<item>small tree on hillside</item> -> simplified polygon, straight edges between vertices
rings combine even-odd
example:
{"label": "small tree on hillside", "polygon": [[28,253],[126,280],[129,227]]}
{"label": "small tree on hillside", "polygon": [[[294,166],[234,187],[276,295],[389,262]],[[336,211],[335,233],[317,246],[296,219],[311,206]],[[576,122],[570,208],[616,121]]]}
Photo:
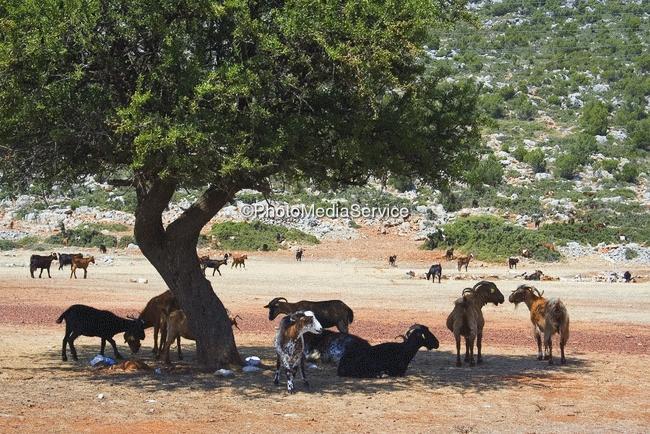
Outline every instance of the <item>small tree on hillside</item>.
{"label": "small tree on hillside", "polygon": [[[197,339],[197,360],[210,368],[241,363],[225,309],[200,270],[196,250],[200,230],[239,190],[247,188],[268,192],[270,176],[311,180],[323,187],[366,183],[370,177],[384,178],[388,173],[422,179],[432,184],[443,184],[463,170],[479,139],[475,85],[446,79],[450,73],[432,64],[423,49],[430,28],[448,25],[465,14],[463,3],[434,0],[341,2],[296,0],[291,2],[188,0],[81,1],[28,0],[0,5],[0,185],[18,192],[37,182],[43,185],[72,184],[89,175],[136,190],[135,236],[140,248],[176,296]],[[203,188],[202,196],[173,222],[165,226],[161,215],[179,188]]]}
{"label": "small tree on hillside", "polygon": [[608,125],[608,119],[609,113],[607,107],[601,101],[591,101],[584,105],[580,120],[580,124],[586,133],[592,135],[604,135],[607,133]]}

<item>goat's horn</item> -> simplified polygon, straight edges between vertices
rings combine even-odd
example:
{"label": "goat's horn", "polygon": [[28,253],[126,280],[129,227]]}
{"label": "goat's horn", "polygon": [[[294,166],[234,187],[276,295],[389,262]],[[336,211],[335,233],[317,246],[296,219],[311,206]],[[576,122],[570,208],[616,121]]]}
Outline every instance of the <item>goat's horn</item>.
{"label": "goat's horn", "polygon": [[238,315],[235,315],[234,319],[238,319],[243,320],[243,318]]}

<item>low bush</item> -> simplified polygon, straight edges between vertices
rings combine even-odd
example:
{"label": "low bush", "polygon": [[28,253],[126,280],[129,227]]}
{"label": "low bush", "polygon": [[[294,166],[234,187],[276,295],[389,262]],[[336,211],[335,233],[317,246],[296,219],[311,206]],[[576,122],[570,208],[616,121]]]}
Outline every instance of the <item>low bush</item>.
{"label": "low bush", "polygon": [[546,169],[546,163],[545,156],[544,152],[540,149],[536,148],[527,153],[524,158],[524,162],[530,165],[535,173],[543,173]]}
{"label": "low bush", "polygon": [[16,242],[8,240],[0,240],[0,251],[4,251],[16,249],[18,247],[16,243]]}
{"label": "low bush", "polygon": [[581,166],[580,159],[574,155],[570,153],[566,154],[562,154],[556,158],[554,172],[555,176],[570,180],[574,178],[578,172]]}
{"label": "low bush", "polygon": [[447,244],[461,251],[474,254],[479,260],[494,261],[502,261],[511,256],[520,254],[521,250],[525,248],[530,250],[534,259],[541,261],[556,261],[560,259],[560,254],[544,247],[544,243],[548,242],[547,238],[538,231],[529,230],[519,226],[506,222],[501,218],[489,216],[478,216],[459,219],[443,227]]}
{"label": "low bush", "polygon": [[[103,244],[108,247],[116,247],[117,243],[117,237],[104,234],[93,225],[89,224],[89,225],[80,226],[74,229],[70,229],[66,231],[69,246],[86,247],[98,247]],[[57,234],[51,236],[45,240],[46,243],[59,245],[63,243],[64,236],[61,234]]]}
{"label": "low bush", "polygon": [[222,249],[251,251],[260,250],[276,250],[280,248],[280,244],[284,240],[306,244],[315,244],[319,243],[318,239],[314,236],[295,229],[290,229],[282,226],[267,224],[259,221],[249,222],[224,222],[213,225],[211,232],[217,239]]}

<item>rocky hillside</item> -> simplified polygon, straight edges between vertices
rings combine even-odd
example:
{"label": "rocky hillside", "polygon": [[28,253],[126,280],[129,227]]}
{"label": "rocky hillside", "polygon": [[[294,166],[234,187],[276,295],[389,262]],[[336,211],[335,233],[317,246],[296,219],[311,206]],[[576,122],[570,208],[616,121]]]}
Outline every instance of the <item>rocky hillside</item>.
{"label": "rocky hillside", "polygon": [[[645,1],[550,1],[507,0],[472,2],[468,5],[476,21],[432,34],[428,50],[436,67],[449,68],[460,77],[472,77],[481,87],[480,105],[484,113],[483,148],[479,163],[469,166],[464,177],[445,192],[435,191],[413,179],[392,178],[363,187],[325,193],[307,185],[286,185],[277,181],[270,203],[257,192],[243,191],[214,221],[256,219],[302,230],[319,238],[352,239],[359,236],[358,226],[375,227],[378,233],[395,233],[422,240],[449,222],[471,215],[500,216],[505,224],[533,230],[536,222],[567,257],[601,252],[615,261],[650,262],[650,256],[644,246],[650,244],[650,66],[650,9]],[[10,192],[3,192],[0,207],[1,239],[16,241],[31,236],[47,239],[64,227],[69,229],[93,223],[133,225],[134,193],[88,180],[75,188],[44,193],[35,187],[33,195],[11,198]],[[277,209],[300,205],[328,208],[373,207],[409,208],[408,216],[318,216],[283,213],[250,216],[250,208],[259,210],[270,205]],[[196,198],[196,192],[179,192],[164,218],[173,219]],[[510,251],[517,255],[519,245],[511,245]]]}

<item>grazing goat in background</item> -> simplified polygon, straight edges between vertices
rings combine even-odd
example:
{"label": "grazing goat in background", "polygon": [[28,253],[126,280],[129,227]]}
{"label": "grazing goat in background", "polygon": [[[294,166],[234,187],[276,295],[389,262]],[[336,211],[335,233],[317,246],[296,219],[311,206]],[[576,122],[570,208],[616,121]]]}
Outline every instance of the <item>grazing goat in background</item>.
{"label": "grazing goat in background", "polygon": [[632,280],[632,276],[630,272],[629,271],[625,271],[627,272],[624,272],[623,276],[625,283],[630,283]]}
{"label": "grazing goat in background", "polygon": [[439,283],[441,283],[442,269],[441,264],[437,263],[432,265],[426,275],[428,281],[432,275],[433,276],[432,283],[435,283],[435,279],[437,275]]}
{"label": "grazing goat in background", "polygon": [[448,261],[452,261],[454,258],[454,247],[447,249],[445,255],[445,259]]}
{"label": "grazing goat in background", "polygon": [[393,256],[389,256],[388,260],[389,266],[391,266],[396,267],[396,263],[397,255],[391,255]]}
{"label": "grazing goat in background", "polygon": [[300,249],[296,250],[295,255],[296,261],[302,261],[303,253],[304,255],[304,249],[302,248],[298,248]]}
{"label": "grazing goat in background", "polygon": [[[166,323],[168,314],[180,308],[176,299],[172,292],[168,290],[161,294],[150,299],[140,314],[138,318],[143,321],[145,329],[152,327],[154,328],[154,345],[152,351],[159,358],[163,344],[166,340],[167,328]],[[177,340],[177,344],[180,360],[182,357],[180,346],[180,336]],[[159,330],[161,334],[160,339],[160,346],[158,343],[158,336]]]}
{"label": "grazing goat in background", "polygon": [[289,303],[286,298],[282,297],[273,298],[264,308],[269,308],[269,320],[272,321],[280,314],[290,314],[299,311],[312,311],[323,328],[327,328],[336,326],[339,331],[344,333],[348,333],[349,324],[353,322],[354,315],[352,309],[348,307],[345,303],[339,300],[317,301],[299,301],[295,303]]}
{"label": "grazing goat in background", "polygon": [[99,249],[100,253],[102,254],[106,254],[107,252],[107,248],[104,244],[100,244]]}
{"label": "grazing goat in background", "polygon": [[383,375],[396,376],[404,376],[409,364],[420,348],[424,346],[429,350],[439,347],[439,342],[426,326],[415,324],[409,328],[405,335],[405,341],[401,343],[392,342],[384,343],[370,347],[352,348],[345,352],[338,365],[337,374],[344,377],[375,378]]}
{"label": "grazing goat in background", "polygon": [[529,249],[522,249],[521,254],[522,257],[527,258],[531,258],[532,255]]}
{"label": "grazing goat in background", "polygon": [[72,258],[71,271],[70,280],[74,276],[75,280],[77,278],[76,274],[76,270],[80,268],[84,270],[84,279],[88,278],[87,277],[87,269],[90,263],[95,263],[94,255],[87,258],[74,257]]}
{"label": "grazing goat in background", "polygon": [[509,257],[508,259],[508,263],[509,269],[513,269],[511,268],[517,269],[517,265],[519,261],[519,259],[515,257]]}
{"label": "grazing goat in background", "polygon": [[474,357],[473,348],[475,338],[477,345],[477,363],[482,363],[482,354],[481,356],[483,330],[485,321],[482,312],[482,307],[487,303],[491,302],[497,305],[504,302],[504,297],[497,287],[493,282],[485,281],[480,281],[472,288],[465,288],[462,293],[462,297],[455,301],[454,308],[448,317],[446,323],[447,328],[453,332],[455,338],[457,354],[457,359],[456,366],[462,366],[460,355],[461,336],[465,337],[466,349],[465,361],[470,363],[470,366],[474,366]]}
{"label": "grazing goat in background", "polygon": [[312,333],[317,334],[322,331],[322,327],[312,311],[305,311],[303,312],[296,312],[284,317],[280,322],[280,325],[275,338],[275,347],[277,356],[276,361],[276,370],[274,378],[274,384],[278,386],[280,377],[280,367],[284,368],[287,378],[287,389],[289,393],[294,393],[294,388],[293,381],[299,366],[305,387],[310,387],[306,378],[304,366],[305,356],[304,349],[305,345],[303,335],[307,333]]}
{"label": "grazing goat in background", "polygon": [[552,299],[548,300],[543,297],[543,292],[540,293],[538,289],[530,285],[523,284],[513,291],[509,297],[509,301],[517,306],[521,302],[525,303],[529,309],[530,313],[530,318],[533,325],[533,329],[538,348],[538,360],[542,360],[544,356],[542,352],[542,333],[544,336],[544,351],[549,361],[549,364],[553,364],[552,349],[552,337],[555,333],[559,333],[560,338],[561,360],[562,365],[566,363],[565,354],[565,346],[569,336],[569,316],[566,308],[560,299]]}
{"label": "grazing goat in background", "polygon": [[222,259],[217,259],[213,260],[208,257],[210,256],[203,256],[199,258],[199,262],[202,269],[205,275],[207,268],[213,268],[212,277],[217,271],[221,277],[219,267],[223,265],[227,265],[228,258],[229,256],[227,252]]}
{"label": "grazing goat in background", "polygon": [[72,265],[72,259],[73,257],[82,258],[83,254],[79,253],[75,254],[71,254],[59,253],[58,257],[59,265],[59,270],[63,269],[64,266],[68,265]]}
{"label": "grazing goat in background", "polygon": [[231,268],[236,267],[234,268],[239,268],[240,265],[246,268],[245,264],[245,260],[249,259],[248,258],[246,254],[233,254],[232,257],[232,261]]}
{"label": "grazing goat in background", "polygon": [[331,363],[338,364],[343,355],[350,350],[370,347],[370,344],[366,340],[354,335],[346,333],[335,332],[328,330],[323,330],[321,334],[316,335],[309,333],[304,335],[304,339],[305,347],[304,351],[307,360],[319,360],[324,363]]}
{"label": "grazing goat in background", "polygon": [[34,255],[30,256],[30,274],[33,279],[35,270],[40,268],[39,278],[43,277],[42,276],[43,270],[47,270],[48,278],[51,278],[50,271],[51,263],[58,258],[56,253],[52,253],[48,256]]}
{"label": "grazing goat in background", "polygon": [[465,271],[467,272],[468,266],[471,260],[472,260],[474,256],[471,252],[470,255],[465,257],[458,257],[457,262],[458,271],[460,272],[463,266],[465,267]]}
{"label": "grazing goat in background", "polygon": [[133,353],[137,353],[140,348],[140,341],[145,339],[144,325],[140,319],[128,319],[122,318],[108,311],[100,310],[84,305],[73,305],[61,314],[55,322],[60,324],[65,319],[66,327],[62,347],[62,360],[67,362],[66,345],[69,345],[74,361],[78,360],[76,350],[74,346],[74,340],[81,335],[101,338],[101,347],[100,354],[104,355],[106,341],[110,342],[117,360],[122,358],[117,349],[113,336],[124,331],[124,338]]}

